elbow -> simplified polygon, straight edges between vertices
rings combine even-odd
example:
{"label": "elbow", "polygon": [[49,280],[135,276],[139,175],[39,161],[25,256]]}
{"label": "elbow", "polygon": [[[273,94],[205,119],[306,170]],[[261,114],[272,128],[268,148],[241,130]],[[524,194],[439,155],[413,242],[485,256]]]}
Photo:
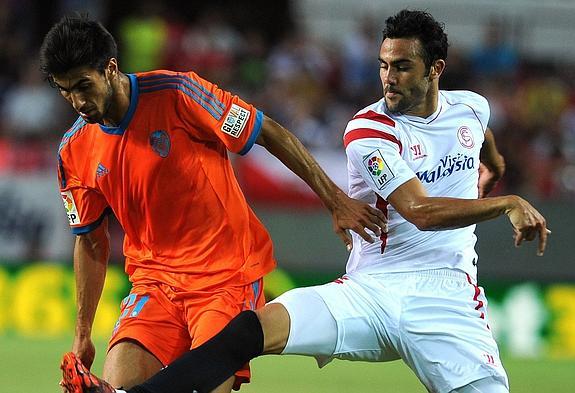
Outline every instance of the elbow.
{"label": "elbow", "polygon": [[501,155],[499,155],[499,161],[497,166],[496,167],[496,175],[498,179],[498,180],[502,178],[505,173],[506,169],[506,165],[504,157]]}
{"label": "elbow", "polygon": [[412,223],[416,226],[418,230],[423,231],[432,231],[437,229],[437,227],[427,218],[420,218],[418,219],[413,221]]}

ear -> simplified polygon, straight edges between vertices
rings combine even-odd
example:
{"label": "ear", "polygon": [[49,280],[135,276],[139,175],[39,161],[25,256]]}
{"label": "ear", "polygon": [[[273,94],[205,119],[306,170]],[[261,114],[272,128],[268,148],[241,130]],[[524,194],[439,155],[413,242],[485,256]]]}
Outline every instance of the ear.
{"label": "ear", "polygon": [[433,61],[429,75],[429,77],[430,81],[436,79],[438,79],[441,75],[445,68],[445,61],[441,59],[440,59]]}
{"label": "ear", "polygon": [[106,68],[106,73],[109,79],[113,79],[117,76],[119,72],[117,59],[115,58],[110,58],[110,59]]}

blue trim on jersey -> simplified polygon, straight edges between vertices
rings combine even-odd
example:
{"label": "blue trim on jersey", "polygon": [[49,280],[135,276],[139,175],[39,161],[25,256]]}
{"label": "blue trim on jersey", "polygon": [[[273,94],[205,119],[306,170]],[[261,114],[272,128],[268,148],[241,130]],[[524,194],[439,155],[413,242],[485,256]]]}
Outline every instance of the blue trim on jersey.
{"label": "blue trim on jersey", "polygon": [[126,113],[120,123],[118,127],[110,127],[100,124],[99,125],[101,130],[107,134],[114,135],[123,135],[129,124],[135,112],[137,106],[139,93],[138,89],[138,85],[136,76],[132,74],[127,74],[128,78],[129,76],[131,90],[130,97],[130,104],[128,109]]}
{"label": "blue trim on jersey", "polygon": [[88,233],[99,227],[99,226],[107,215],[111,214],[111,210],[108,206],[97,220],[92,223],[85,226],[79,227],[75,227],[71,228],[73,234],[78,235]]}
{"label": "blue trim on jersey", "polygon": [[191,91],[198,96],[198,99],[202,100],[206,103],[212,108],[221,116],[224,112],[219,102],[213,99],[208,98],[201,91],[187,83],[179,78],[169,78],[161,81],[145,82],[140,83],[140,89],[147,91],[147,90],[151,88],[155,88],[166,85],[183,85]]}
{"label": "blue trim on jersey", "polygon": [[263,122],[263,112],[257,109],[256,116],[256,120],[250,136],[248,140],[242,149],[239,153],[241,155],[245,155],[253,146],[259,135],[260,134]]}
{"label": "blue trim on jersey", "polygon": [[222,114],[216,112],[209,102],[205,102],[203,97],[196,92],[190,90],[185,86],[181,83],[169,83],[167,84],[161,84],[157,86],[145,87],[141,89],[141,93],[148,93],[162,90],[171,89],[175,89],[181,91],[192,99],[201,106],[213,117],[218,121],[222,118]]}
{"label": "blue trim on jersey", "polygon": [[142,85],[150,81],[158,81],[162,79],[171,79],[178,78],[187,81],[193,85],[209,98],[223,111],[225,111],[226,107],[216,96],[199,83],[185,75],[179,74],[174,75],[162,74],[139,78]]}
{"label": "blue trim on jersey", "polygon": [[80,117],[78,117],[78,118],[72,126],[63,136],[58,149],[58,155],[62,149],[72,136],[77,132],[85,125],[88,124]]}

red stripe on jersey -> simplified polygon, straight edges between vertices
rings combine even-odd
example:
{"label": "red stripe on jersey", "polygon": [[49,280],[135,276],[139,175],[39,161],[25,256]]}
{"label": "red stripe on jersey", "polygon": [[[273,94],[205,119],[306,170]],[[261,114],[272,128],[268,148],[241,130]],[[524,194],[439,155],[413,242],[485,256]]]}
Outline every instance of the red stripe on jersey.
{"label": "red stripe on jersey", "polygon": [[[478,303],[474,310],[479,310],[483,307],[483,303],[481,300],[477,300],[480,294],[480,290],[478,286],[473,283],[469,274],[466,274],[469,284],[473,285],[475,292],[473,300],[477,302]],[[481,310],[480,318],[484,320],[484,314]]]}
{"label": "red stripe on jersey", "polygon": [[[376,207],[376,208],[383,212],[384,215],[387,221],[388,218],[388,211],[387,206],[388,208],[389,203],[378,195],[377,194]],[[387,233],[382,231],[380,237],[381,242],[382,240],[381,249],[381,254],[383,254],[386,246],[387,244],[388,235]]]}
{"label": "red stripe on jersey", "polygon": [[344,135],[344,146],[347,147],[351,142],[359,139],[374,138],[378,138],[388,140],[395,143],[399,146],[399,153],[402,154],[402,145],[400,141],[393,135],[380,131],[371,129],[363,128],[359,128],[351,131]]}
{"label": "red stripe on jersey", "polygon": [[390,118],[384,114],[378,113],[370,110],[364,113],[356,115],[353,119],[361,119],[361,118],[379,122],[390,126],[395,127],[395,122]]}

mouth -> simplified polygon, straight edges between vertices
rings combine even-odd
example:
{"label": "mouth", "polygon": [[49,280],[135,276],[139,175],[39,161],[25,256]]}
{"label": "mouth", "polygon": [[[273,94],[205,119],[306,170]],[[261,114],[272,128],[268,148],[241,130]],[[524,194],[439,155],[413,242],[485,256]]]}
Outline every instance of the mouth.
{"label": "mouth", "polygon": [[94,108],[86,110],[80,111],[78,111],[78,112],[81,117],[85,119],[89,119],[93,117],[93,114],[94,116],[96,112],[95,108]]}
{"label": "mouth", "polygon": [[397,97],[397,96],[401,95],[401,93],[395,90],[386,90],[385,92],[385,96],[389,98]]}

